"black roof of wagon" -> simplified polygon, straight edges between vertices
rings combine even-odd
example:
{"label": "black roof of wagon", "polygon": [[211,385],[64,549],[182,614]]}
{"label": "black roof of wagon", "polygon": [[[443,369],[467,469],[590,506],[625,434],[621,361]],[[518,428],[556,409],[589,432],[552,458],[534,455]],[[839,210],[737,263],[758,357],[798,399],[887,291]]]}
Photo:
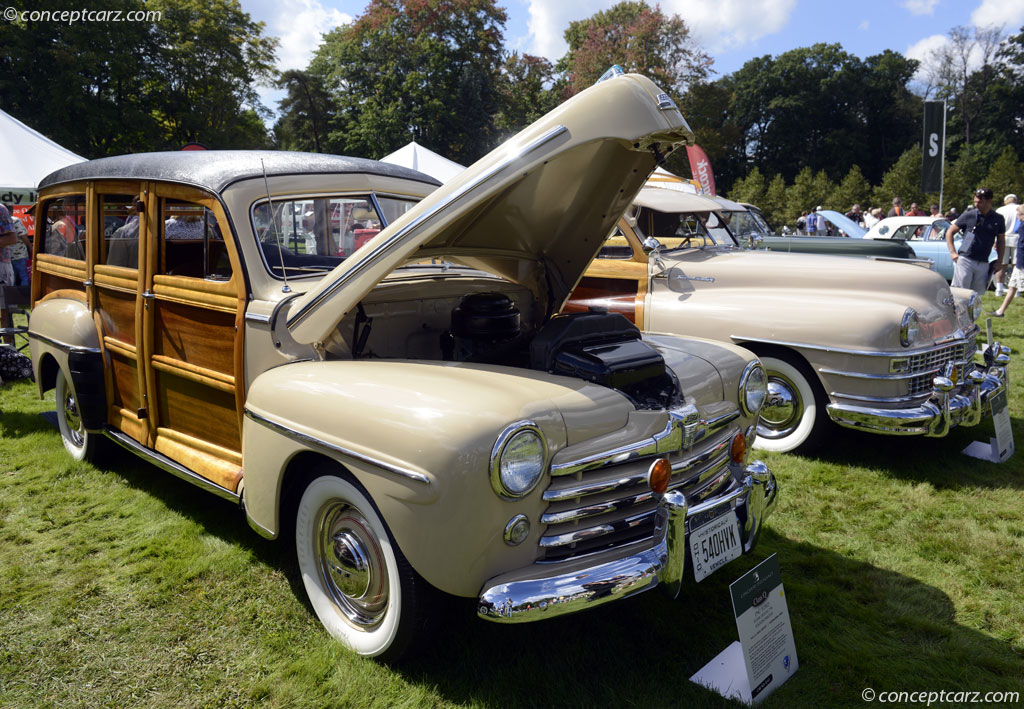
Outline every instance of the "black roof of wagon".
{"label": "black roof of wagon", "polygon": [[435,186],[442,184],[426,174],[404,167],[367,159],[314,153],[279,151],[240,151],[175,151],[133,154],[103,158],[74,164],[51,173],[40,182],[39,188],[72,181],[111,179],[144,179],[187,183],[218,193],[233,183],[243,180],[263,177],[265,168],[267,177],[312,174],[368,174],[412,180]]}

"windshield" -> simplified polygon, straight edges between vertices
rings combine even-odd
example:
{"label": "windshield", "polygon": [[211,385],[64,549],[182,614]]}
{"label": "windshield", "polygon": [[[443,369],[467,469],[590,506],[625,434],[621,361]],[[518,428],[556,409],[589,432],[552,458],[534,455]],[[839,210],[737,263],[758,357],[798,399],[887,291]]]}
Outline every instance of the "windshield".
{"label": "windshield", "polygon": [[637,231],[641,238],[653,236],[668,250],[693,247],[700,247],[708,245],[735,246],[736,243],[729,228],[717,212],[665,213],[642,206],[637,215]]}
{"label": "windshield", "polygon": [[740,237],[750,234],[764,235],[772,232],[763,220],[759,219],[757,215],[752,212],[744,210],[745,211],[723,211],[723,217],[732,232]]}
{"label": "windshield", "polygon": [[258,202],[252,209],[253,229],[260,246],[266,268],[275,278],[319,275],[331,270],[415,204],[415,200],[365,195],[301,197]]}

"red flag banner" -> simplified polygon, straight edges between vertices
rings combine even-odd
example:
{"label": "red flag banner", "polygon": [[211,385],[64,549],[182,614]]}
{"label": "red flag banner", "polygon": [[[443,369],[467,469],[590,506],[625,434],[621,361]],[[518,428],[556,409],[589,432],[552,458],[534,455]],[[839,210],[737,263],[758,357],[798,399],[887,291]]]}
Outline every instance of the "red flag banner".
{"label": "red flag banner", "polygon": [[703,149],[696,145],[686,147],[688,157],[693,178],[699,181],[705,193],[714,196],[716,195],[715,182],[709,159]]}

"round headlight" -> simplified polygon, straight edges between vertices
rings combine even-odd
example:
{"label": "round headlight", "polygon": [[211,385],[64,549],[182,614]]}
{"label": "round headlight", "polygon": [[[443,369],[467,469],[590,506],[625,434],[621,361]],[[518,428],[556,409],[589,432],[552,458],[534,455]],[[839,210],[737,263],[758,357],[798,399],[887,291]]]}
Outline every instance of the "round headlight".
{"label": "round headlight", "polygon": [[973,292],[968,303],[968,308],[972,323],[976,321],[982,314],[982,304],[981,297],[975,292]]}
{"label": "round headlight", "polygon": [[915,344],[920,334],[921,330],[916,311],[912,308],[908,308],[904,314],[901,322],[900,331],[900,338],[901,344],[905,347],[909,347]]}
{"label": "round headlight", "polygon": [[498,438],[493,449],[491,459],[491,484],[496,493],[503,497],[515,499],[525,496],[537,485],[543,474],[546,460],[546,446],[539,428],[532,421],[523,421],[506,428]]}
{"label": "round headlight", "polygon": [[759,361],[753,361],[747,365],[740,380],[739,397],[744,413],[748,416],[753,416],[757,414],[765,402],[767,393],[767,384],[765,371]]}

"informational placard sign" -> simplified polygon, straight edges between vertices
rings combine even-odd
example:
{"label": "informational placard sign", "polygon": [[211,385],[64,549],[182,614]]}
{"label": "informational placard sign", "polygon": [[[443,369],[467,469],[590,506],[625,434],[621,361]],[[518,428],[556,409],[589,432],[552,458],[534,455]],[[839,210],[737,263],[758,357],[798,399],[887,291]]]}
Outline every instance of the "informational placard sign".
{"label": "informational placard sign", "polygon": [[989,403],[996,436],[990,439],[988,444],[981,441],[974,441],[963,450],[964,454],[972,457],[991,462],[1004,462],[1014,455],[1015,446],[1008,408],[1007,395],[1005,389],[990,398]]}
{"label": "informational placard sign", "polygon": [[716,691],[726,697],[737,699],[748,704],[758,703],[789,679],[799,666],[777,555],[773,555],[729,586],[740,640],[732,644],[693,676],[691,680]]}

